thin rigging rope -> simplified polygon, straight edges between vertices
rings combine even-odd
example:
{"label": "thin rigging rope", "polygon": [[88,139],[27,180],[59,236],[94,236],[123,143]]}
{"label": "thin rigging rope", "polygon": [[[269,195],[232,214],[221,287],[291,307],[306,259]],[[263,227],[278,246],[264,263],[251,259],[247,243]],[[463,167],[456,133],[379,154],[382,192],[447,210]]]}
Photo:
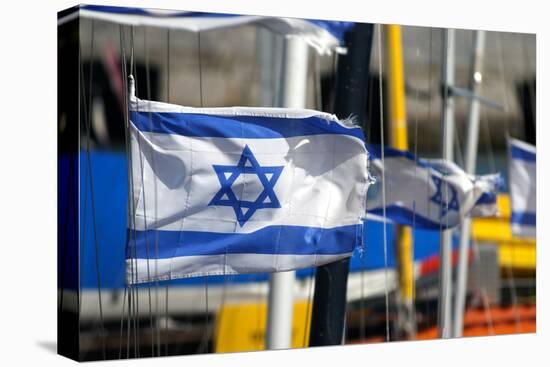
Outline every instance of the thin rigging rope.
{"label": "thin rigging rope", "polygon": [[[123,88],[124,105],[122,107],[123,111],[123,126],[125,134],[125,154],[128,155],[128,141],[127,134],[128,136],[127,103],[128,94],[127,91],[126,57],[123,25],[119,25],[119,40],[120,44],[119,48],[121,65],[121,73]],[[129,350],[131,330],[130,322],[131,304],[131,298],[129,286],[125,286],[125,290],[128,294],[127,336],[126,358],[129,358]],[[127,208],[128,212],[128,224],[130,224],[131,218],[131,213],[130,206],[133,199],[130,194],[128,197],[128,204]],[[121,349],[119,352],[119,358],[123,357]],[[131,264],[130,269],[133,277],[133,268]],[[128,160],[127,160],[127,173],[129,169]],[[129,246],[129,237],[126,246]],[[130,238],[130,231],[128,231],[128,235]],[[130,185],[128,181],[128,188]],[[127,178],[128,180],[129,174]]]}
{"label": "thin rigging rope", "polygon": [[[442,210],[448,211],[449,195],[449,186],[448,182],[444,181],[444,187],[445,203],[442,203],[439,212],[440,223],[439,224],[440,248],[440,261],[439,265],[440,269],[438,300],[438,323],[440,331],[440,338],[447,334],[442,326],[446,322],[440,318],[443,316],[441,311],[442,309],[441,304],[444,300],[448,301],[446,295],[450,290],[446,288],[451,284],[445,284],[445,279],[442,279],[443,269],[447,264],[444,264],[442,258],[445,240],[443,226]],[[447,76],[447,71],[444,72],[442,109],[443,117],[441,147],[442,158],[447,162],[446,153],[446,140],[448,132],[447,125],[447,114],[445,110],[448,102],[449,94],[449,82]],[[442,42],[443,54],[442,63],[446,63],[449,57],[448,52],[448,37],[443,30],[442,37]],[[447,215],[446,230],[448,232],[448,217]],[[442,176],[446,176],[446,172],[444,172]],[[452,266],[452,261],[450,265]]]}
{"label": "thin rigging rope", "polygon": [[[361,275],[361,301],[360,324],[360,337],[363,341],[366,337],[366,318],[365,312],[366,306],[364,290],[366,266],[366,252],[368,243],[365,241],[362,254],[361,255],[362,268]],[[372,131],[372,126],[374,126],[374,92],[375,82],[374,78],[369,78],[368,85],[368,90],[369,92],[367,98],[368,98],[367,103],[368,108],[367,112],[368,114],[368,126],[371,127],[369,132],[373,132]],[[372,138],[370,133],[366,137],[367,143],[372,143]],[[337,57],[333,56],[333,65],[335,71],[336,69],[336,58]],[[365,226],[367,222],[366,220]]]}
{"label": "thin rigging rope", "polygon": [[307,344],[306,344],[308,336],[308,326],[310,322],[311,307],[313,302],[312,298],[312,294],[314,281],[314,275],[313,277],[314,272],[312,270],[312,276],[308,278],[307,276],[304,281],[308,283],[307,300],[307,302],[305,320],[304,330],[303,341],[302,340],[303,347],[307,347]]}
{"label": "thin rigging rope", "polygon": [[[228,265],[227,265],[229,253],[229,244],[226,244],[225,249],[224,260],[223,275],[222,273],[223,279],[222,290],[218,307],[218,312],[220,312],[224,309],[226,301],[227,291],[227,269]],[[209,332],[208,330],[209,339],[213,339],[211,337],[212,331],[211,327]],[[206,290],[207,304],[207,312],[208,310],[208,290]],[[257,75],[257,70],[255,70],[253,75]],[[202,99],[202,88],[201,90],[201,101]],[[257,68],[257,64],[255,64],[255,69]],[[209,324],[207,321],[207,328]],[[243,192],[244,190],[244,184],[243,186]],[[200,49],[199,54],[200,56]],[[208,311],[207,314],[208,317]],[[208,353],[208,348],[207,351]]]}
{"label": "thin rigging rope", "polygon": [[[502,95],[504,107],[504,117],[506,129],[506,138],[510,137],[510,129],[509,112],[510,114],[509,103],[506,88],[506,77],[503,60],[504,58],[501,40],[501,33],[496,33],[496,44],[499,52],[498,63],[501,80],[503,85],[502,90]],[[512,262],[510,262],[506,268],[512,300],[516,324],[516,331],[521,332],[521,319],[518,308],[517,289],[516,291],[515,279],[512,267]],[[510,242],[512,258],[513,261],[514,248],[514,244]]]}
{"label": "thin rigging rope", "polygon": [[130,358],[130,351],[131,331],[131,288],[127,286],[128,290],[128,304],[127,325],[127,337],[126,354],[126,358]]}
{"label": "thin rigging rope", "polygon": [[[126,154],[128,154],[128,115],[127,117],[128,108],[127,101],[128,103],[126,64],[126,55],[124,42],[123,25],[119,25],[119,40],[120,42],[119,49],[121,65],[121,73],[123,88],[124,105],[120,107],[122,108],[123,126],[125,134],[125,142]],[[119,359],[122,359],[122,346],[124,317],[124,313],[126,309],[126,297],[128,297],[128,320],[130,316],[130,299],[129,288],[127,285],[124,290],[123,302],[121,314],[120,339],[119,348]],[[133,200],[133,195],[129,195],[128,200],[128,218],[129,224],[131,220],[131,211],[130,207]],[[126,357],[129,358],[130,328],[129,320],[128,323],[127,353]],[[131,272],[133,275],[133,268],[131,265]],[[127,173],[128,171],[130,166],[127,166]],[[127,187],[130,187],[129,182]],[[128,163],[128,156],[127,161]]]}
{"label": "thin rigging rope", "polygon": [[495,335],[493,318],[489,302],[487,291],[486,289],[482,289],[482,299],[484,310],[485,315],[487,322],[488,329],[489,335]]}
{"label": "thin rigging rope", "polygon": [[[79,138],[80,140],[81,114],[82,112],[87,117],[86,99],[85,86],[82,63],[81,46],[79,43],[79,49],[78,53],[79,57],[79,99],[78,103],[79,113],[78,120],[79,118]],[[87,222],[88,212],[87,208],[88,204],[88,170],[85,168],[85,180],[83,212],[84,214],[82,231],[83,235],[82,243],[80,247],[80,253],[85,253],[87,228]],[[78,312],[80,316],[82,304],[82,297],[79,297]],[[86,266],[81,266],[80,273],[80,277],[82,277],[82,273],[85,267]],[[82,288],[80,283],[79,286],[79,293],[82,294]],[[86,258],[85,256],[81,262],[85,263]],[[79,177],[81,166],[79,163]],[[79,192],[80,190],[80,183],[79,185]],[[84,120],[86,120],[85,116]]]}
{"label": "thin rigging rope", "polygon": [[[428,103],[428,121],[431,121],[432,117],[432,105],[433,95],[432,91],[433,87],[433,70],[434,66],[433,49],[433,28],[430,28],[429,47],[429,63],[428,86],[429,89],[428,94],[430,97]],[[429,204],[430,190],[429,180],[426,180],[426,205],[428,217],[430,217],[431,213],[431,208]]]}
{"label": "thin rigging rope", "polygon": [[[366,307],[365,296],[365,291],[364,287],[365,283],[366,262],[367,242],[363,243],[363,250],[361,254],[361,311],[359,314],[359,336],[362,341],[364,341],[366,337],[366,326],[365,311]],[[370,127],[369,132],[366,137],[367,143],[372,143],[370,131],[372,133],[372,126],[374,126],[374,92],[375,82],[374,78],[369,78],[368,83],[367,108],[367,116],[368,126]],[[333,67],[336,68],[335,55],[333,58]],[[365,219],[365,227],[369,221]]]}
{"label": "thin rigging rope", "polygon": [[[168,356],[168,326],[169,304],[169,282],[171,279],[171,272],[170,270],[168,280],[165,285],[165,332],[164,330],[165,338],[165,355]],[[166,83],[167,103],[170,103],[170,29],[167,29],[167,38],[166,43],[167,41],[166,53],[167,51],[166,58]]]}
{"label": "thin rigging rope", "polygon": [[[134,303],[134,316],[133,320],[134,326],[134,353],[136,357],[140,357],[140,343],[139,341],[140,333],[139,329],[140,325],[138,318],[140,313],[139,310],[139,293],[136,285],[133,285],[134,295],[133,299]],[[134,87],[133,92],[137,97],[137,72],[134,60],[135,52],[135,46],[134,39],[135,31],[134,26],[131,26],[131,30],[130,39],[131,43],[130,62],[130,71],[131,75],[136,77],[133,79]],[[135,202],[132,205],[134,211],[132,216],[134,225],[132,233],[133,235],[133,244],[132,249],[133,253],[131,255],[135,277],[133,282],[137,282],[137,252],[135,216]],[[130,155],[130,162],[131,171],[132,191],[134,195],[134,189],[133,184],[134,180],[133,173],[133,167],[132,156]],[[139,144],[139,139],[137,139],[137,140]]]}
{"label": "thin rigging rope", "polygon": [[[415,159],[414,174],[414,180],[417,181],[418,171],[418,128],[419,114],[418,110],[419,102],[419,89],[416,89],[415,97],[414,122],[414,155]],[[411,238],[411,248],[413,272],[414,273],[414,265],[415,243],[416,239],[415,235],[416,231],[416,200],[413,200],[413,218]],[[416,285],[414,281],[414,274],[413,275],[412,300],[411,304],[412,310],[411,309],[412,325],[413,329],[411,333],[416,334],[417,325],[416,324],[416,307],[415,303],[416,297]],[[417,46],[415,55],[418,63],[417,70],[420,69],[420,47]]]}
{"label": "thin rigging rope", "polygon": [[[428,77],[428,93],[429,97],[428,102],[428,112],[427,121],[431,123],[432,117],[432,103],[434,94],[433,93],[433,70],[434,66],[433,47],[433,29],[431,26],[429,29],[429,39],[428,52],[429,56]],[[431,215],[431,209],[429,204],[430,190],[430,185],[429,180],[426,180],[426,196],[425,194],[427,213],[429,218]]]}
{"label": "thin rigging rope", "polygon": [[[201,41],[201,33],[200,30],[197,34],[197,52],[199,72],[199,83],[200,105],[201,109],[204,106],[203,101],[203,92],[202,69]],[[206,310],[205,319],[205,328],[204,339],[206,343],[206,353],[210,352],[209,351],[207,338],[209,339],[209,322],[208,287],[208,276],[204,276],[205,284],[205,312]],[[203,346],[201,342],[200,350],[202,352]]]}
{"label": "thin rigging rope", "polygon": [[[126,43],[125,37],[124,26],[120,25],[119,28],[121,62],[121,69],[122,81],[124,90],[123,123],[125,135],[125,147],[127,167],[127,177],[129,190],[128,201],[128,226],[133,228],[128,233],[128,237],[127,246],[129,247],[130,261],[130,276],[132,282],[136,280],[136,275],[132,253],[132,238],[135,246],[135,227],[134,204],[134,191],[133,180],[132,161],[129,138],[128,93],[127,77],[128,79],[125,43]],[[135,308],[135,297],[132,297],[133,289],[132,285],[127,285],[128,297],[127,337],[126,358],[130,358],[130,348],[131,326],[132,314]],[[134,327],[134,340],[136,340],[136,332]],[[135,345],[133,350],[137,353],[137,346]],[[132,68],[132,63],[130,67]]]}
{"label": "thin rigging rope", "polygon": [[[491,312],[488,300],[487,286],[482,286],[480,290],[484,312],[490,335],[494,335]],[[471,234],[467,234],[470,237],[471,249],[474,253],[474,262],[479,266],[481,265],[480,252],[478,243]],[[492,147],[488,150],[487,155],[490,156],[489,161],[491,172],[495,172],[493,153]],[[466,160],[462,154],[460,142],[458,139],[457,142],[459,151],[458,154],[462,159],[460,165],[464,167]],[[479,114],[479,118],[482,124],[488,122],[483,119],[485,108],[480,104]],[[466,297],[464,303],[463,316],[465,316],[468,308]],[[476,72],[475,65],[473,69],[469,72],[472,76]],[[482,127],[488,134],[488,126],[482,126]],[[489,146],[491,146],[490,141],[490,136],[487,136],[489,142]],[[474,170],[473,174],[475,175],[476,171],[474,166]],[[473,43],[476,43],[474,35]],[[473,103],[472,99],[469,103]],[[471,217],[469,221],[473,221]],[[470,227],[470,232],[473,230]],[[469,120],[469,117],[465,118]]]}
{"label": "thin rigging rope", "polygon": [[[102,303],[101,282],[99,259],[99,246],[97,238],[97,228],[95,212],[95,201],[93,185],[92,166],[90,151],[90,134],[91,124],[93,80],[94,44],[94,20],[91,21],[91,26],[89,80],[89,86],[88,101],[86,106],[85,94],[84,97],[84,106],[86,133],[86,156],[87,164],[85,197],[87,198],[88,194],[88,181],[89,183],[89,188],[92,213],[92,222],[94,243],[95,261],[97,280],[98,297],[100,318],[100,330],[102,346],[102,351],[103,359],[106,359],[105,334],[105,330]],[[84,248],[86,236],[84,236],[82,247]],[[83,78],[82,68],[81,70],[81,77]],[[85,198],[85,209],[87,200]],[[84,88],[84,83],[82,83],[82,87]],[[85,215],[85,224],[87,221]],[[85,229],[83,233],[87,233]],[[79,54],[80,52],[80,45],[79,47]]]}
{"label": "thin rigging rope", "polygon": [[[441,127],[443,131],[442,132],[442,140],[440,148],[443,156],[445,155],[445,149],[444,144],[447,132],[446,123],[446,119],[445,106],[448,100],[448,93],[449,87],[447,77],[447,73],[445,73],[443,83],[443,91],[442,112],[444,117],[444,121]],[[442,33],[442,45],[444,56],[441,61],[442,63],[446,63],[447,58],[449,57],[448,52],[448,41],[446,36]],[[442,234],[443,230],[443,222],[444,221],[440,220],[439,232],[440,236],[440,241],[443,242]],[[449,185],[445,184],[445,197],[447,203],[448,201],[448,186]],[[441,302],[441,292],[439,292],[439,302]],[[445,265],[440,260],[440,267]],[[441,325],[442,320],[438,320],[438,324]],[[440,284],[443,279],[439,279]],[[442,158],[446,160],[445,156]],[[440,252],[440,257],[442,255]],[[445,32],[445,30],[442,31]]]}
{"label": "thin rigging rope", "polygon": [[360,289],[361,294],[360,309],[360,329],[359,333],[361,341],[364,341],[366,336],[366,327],[365,310],[366,306],[365,297],[365,291],[364,287],[365,283],[366,261],[366,254],[365,256],[366,248],[366,244],[363,244],[363,250],[360,255],[361,259],[361,269],[360,280],[361,284]]}
{"label": "thin rigging rope", "polygon": [[386,337],[386,341],[390,341],[389,310],[388,272],[387,235],[386,197],[385,185],[386,185],[385,177],[384,128],[383,93],[383,87],[382,78],[383,74],[382,69],[382,53],[381,38],[382,26],[378,24],[377,40],[378,52],[379,91],[380,115],[380,128],[381,148],[382,176],[382,200],[383,216],[384,220],[383,225],[383,238],[384,260],[384,271],[385,293],[385,317]]}
{"label": "thin rigging rope", "polygon": [[[158,321],[159,298],[158,289],[159,291],[158,270],[158,229],[154,228],[155,236],[154,246],[155,256],[154,265],[155,287],[155,319],[154,328],[151,324],[151,334],[156,333],[154,337],[152,334],[152,340],[153,346],[155,337],[157,340],[157,356],[160,356],[160,329]],[[146,86],[147,98],[149,105],[151,100],[150,73],[149,46],[148,45],[147,28],[144,26],[144,47],[145,55],[146,77]],[[156,221],[158,217],[158,182],[155,174],[153,181],[153,191],[154,217]],[[152,114],[151,109],[149,109],[148,116],[150,130],[151,134],[153,132],[152,119]],[[153,171],[156,171],[156,160],[154,155],[151,155],[151,167]],[[151,323],[153,319],[151,313]]]}
{"label": "thin rigging rope", "polygon": [[[308,279],[307,275],[304,280],[307,285],[306,311],[304,329],[303,342],[302,340],[303,347],[307,347],[306,343],[308,335],[308,325],[310,322],[311,306],[312,308],[313,298],[314,270],[312,271],[312,276]],[[314,92],[316,104],[316,108],[320,111],[323,110],[322,101],[322,91],[320,67],[320,60],[318,55],[313,56],[314,68],[313,67],[314,74]],[[316,247],[315,256],[316,256],[317,249]]]}
{"label": "thin rigging rope", "polygon": [[[145,238],[146,261],[147,277],[148,307],[149,305],[149,317],[151,333],[152,335],[153,331],[152,302],[151,286],[150,283],[151,279],[149,242],[148,237],[147,211],[145,190],[144,169],[143,156],[141,146],[141,134],[137,133],[136,136],[138,145],[140,170],[141,182],[142,189],[141,193],[143,197],[142,204],[143,202],[143,215]],[[135,87],[136,95],[139,95],[138,91],[137,68],[135,71]],[[154,338],[151,336],[151,355],[154,356]],[[139,114],[139,104],[136,108]],[[146,37],[145,34],[145,27],[144,30],[144,41]],[[147,73],[147,67],[146,69],[146,75]]]}
{"label": "thin rigging rope", "polygon": [[123,335],[124,317],[125,305],[127,294],[127,287],[125,287],[124,290],[123,299],[123,303],[121,311],[120,321],[120,325],[119,344],[119,359],[123,358],[122,357],[122,345]]}
{"label": "thin rigging rope", "polygon": [[[456,154],[454,158],[455,162],[461,167],[465,167],[465,160],[464,153],[462,149],[463,146],[461,142],[461,138],[460,134],[456,132],[456,128],[455,130],[454,137],[455,140]],[[468,122],[469,117],[466,113],[464,116],[464,124],[462,124],[466,127]],[[466,129],[467,128],[462,129],[464,135],[466,135]],[[473,99],[469,99],[469,103],[472,103]],[[475,39],[471,41],[475,43]],[[475,72],[471,69],[471,73]],[[454,31],[458,33],[458,30]],[[456,81],[455,79],[455,84],[457,84]],[[455,121],[455,126],[456,124],[456,119]],[[466,137],[463,138],[466,139]]]}
{"label": "thin rigging rope", "polygon": [[485,109],[481,109],[480,113],[482,122],[483,134],[485,135],[484,144],[486,151],[487,159],[490,170],[490,172],[496,172],[496,165],[494,156],[493,152],[493,148],[492,139],[489,127],[488,119],[486,115]]}
{"label": "thin rigging rope", "polygon": [[[494,335],[494,332],[492,316],[488,298],[487,286],[482,286],[480,290],[484,312],[488,327],[489,333],[490,335]],[[478,267],[482,264],[480,258],[480,254],[479,245],[477,241],[472,237],[471,242],[472,249],[474,253],[474,261]]]}
{"label": "thin rigging rope", "polygon": [[[465,167],[465,163],[464,154],[462,148],[461,140],[459,134],[455,132],[454,137],[455,141],[454,146],[456,147],[455,162],[461,167]],[[466,124],[468,117],[464,115],[465,124],[463,125],[467,125]]]}

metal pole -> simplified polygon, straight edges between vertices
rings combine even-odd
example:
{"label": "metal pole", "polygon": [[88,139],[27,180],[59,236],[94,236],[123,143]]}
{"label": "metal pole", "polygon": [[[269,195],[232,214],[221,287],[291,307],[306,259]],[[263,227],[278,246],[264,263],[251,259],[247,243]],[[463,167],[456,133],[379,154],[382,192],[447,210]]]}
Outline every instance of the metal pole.
{"label": "metal pole", "polygon": [[305,108],[306,104],[307,79],[308,71],[308,45],[304,40],[297,36],[287,36],[284,41],[283,56],[283,60],[281,74],[281,106],[288,108]]}
{"label": "metal pole", "polygon": [[265,107],[281,105],[280,100],[281,94],[279,90],[280,80],[281,58],[276,57],[282,54],[283,44],[284,38],[281,36],[263,28],[258,28],[256,38],[257,62],[259,66],[259,101],[260,105]]}
{"label": "metal pole", "polygon": [[[346,55],[339,57],[334,108],[334,112],[339,118],[347,117],[351,114],[355,115],[360,123],[365,126],[366,105],[367,101],[369,70],[373,32],[373,24],[357,23],[345,36]],[[338,345],[343,343],[346,306],[347,283],[349,268],[349,257],[335,262],[318,267],[316,271],[315,286],[311,320],[311,325],[309,342],[310,346]]]}
{"label": "metal pole", "polygon": [[[443,53],[443,103],[442,126],[442,158],[448,161],[453,161],[454,117],[454,99],[448,87],[454,85],[454,73],[455,65],[454,61],[455,53],[455,36],[454,29],[447,29],[443,31],[443,45],[442,49]],[[441,232],[440,253],[439,280],[439,298],[438,312],[439,334],[440,338],[451,338],[451,320],[452,262],[452,230],[448,229]],[[445,201],[448,202],[448,194],[446,189],[444,193],[446,197]]]}
{"label": "metal pole", "polygon": [[[465,144],[465,172],[471,174],[475,174],[478,143],[480,116],[480,102],[477,98],[482,80],[483,57],[485,42],[485,31],[475,31],[474,45],[471,63],[472,72],[470,82],[470,86],[473,97],[470,99],[467,138]],[[471,230],[471,221],[470,217],[464,217],[460,231],[460,237],[457,270],[456,290],[454,304],[453,331],[453,336],[458,338],[462,336],[468,276],[468,253]]]}
{"label": "metal pole", "polygon": [[[295,273],[291,271],[274,273],[270,275],[269,287],[268,310],[266,341],[266,349],[286,349],[291,347],[293,307],[293,297]],[[306,104],[308,61],[308,46],[300,37],[287,37],[284,43],[281,88],[281,103],[283,107],[292,108],[304,108]]]}
{"label": "metal pole", "polygon": [[287,349],[291,347],[291,338],[293,310],[293,290],[295,278],[295,273],[291,271],[289,272],[280,272],[271,274],[269,282],[268,315],[267,323],[266,346],[267,349]]}
{"label": "metal pole", "polygon": [[256,51],[257,63],[259,67],[259,100],[261,106],[271,106],[272,101],[274,100],[273,96],[274,90],[272,80],[274,73],[274,41],[275,35],[267,29],[263,28],[258,28],[256,32]]}

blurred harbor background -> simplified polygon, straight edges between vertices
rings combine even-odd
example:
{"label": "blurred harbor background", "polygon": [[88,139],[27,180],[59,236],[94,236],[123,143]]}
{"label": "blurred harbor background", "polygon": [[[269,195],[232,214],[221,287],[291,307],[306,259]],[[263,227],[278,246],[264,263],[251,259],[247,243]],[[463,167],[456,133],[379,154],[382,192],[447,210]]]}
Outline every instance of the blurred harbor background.
{"label": "blurred harbor background", "polygon": [[[70,161],[75,151],[85,173],[89,163],[84,153],[85,146],[66,145],[61,138],[79,135],[81,143],[86,141],[85,129],[74,104],[74,92],[79,91],[78,100],[89,104],[91,130],[89,144],[95,197],[84,191],[78,206],[81,228],[88,228],[80,234],[81,263],[78,284],[60,284],[60,309],[78,314],[80,329],[79,343],[83,360],[101,359],[106,348],[107,358],[260,350],[265,348],[265,327],[268,286],[266,274],[197,278],[140,286],[137,300],[139,311],[133,321],[125,313],[124,250],[126,245],[127,189],[122,65],[128,62],[131,48],[136,67],[137,95],[142,98],[198,107],[247,106],[279,106],[281,59],[284,37],[256,25],[245,25],[232,28],[197,33],[156,27],[131,27],[104,21],[79,18],[59,26],[58,55],[59,70],[58,107],[60,161]],[[473,238],[476,243],[471,261],[464,335],[489,335],[535,331],[536,310],[535,295],[535,241],[512,238],[509,225],[510,210],[506,184],[499,199],[500,217],[474,220]],[[482,97],[501,106],[502,110],[481,106],[477,174],[499,172],[507,178],[506,134],[535,144],[536,56],[535,35],[487,31],[481,90]],[[348,283],[345,344],[385,341],[386,310],[385,293],[389,292],[389,313],[393,340],[402,340],[397,331],[397,321],[394,237],[390,231],[388,239],[388,267],[384,268],[382,229],[381,223],[367,221],[365,232],[366,245],[363,257],[358,251],[352,258]],[[438,157],[440,153],[442,101],[442,28],[401,26],[403,54],[406,112],[409,145],[422,157]],[[437,338],[438,267],[439,233],[416,229],[414,235],[415,304],[417,339]],[[325,111],[333,109],[338,54],[322,55],[309,52],[305,107]],[[369,98],[365,105],[367,142],[380,135],[381,105],[387,109],[386,95],[379,101],[380,88],[386,92],[389,69],[385,54],[386,43],[379,44],[375,33],[369,70]],[[295,300],[292,347],[304,347],[308,345],[314,269],[298,271],[294,292]],[[474,30],[456,29],[456,85],[469,88]],[[462,166],[469,100],[456,98],[456,163]],[[140,336],[128,344],[130,321]],[[87,186],[87,176],[81,173],[78,179],[81,190]],[[388,114],[385,110],[382,118],[388,132]],[[90,206],[85,201],[95,200],[95,214]],[[81,71],[75,86],[74,69]],[[63,183],[60,179],[60,195],[65,195]],[[66,255],[61,250],[58,257],[61,263]],[[97,253],[93,246],[94,241],[101,249]]]}

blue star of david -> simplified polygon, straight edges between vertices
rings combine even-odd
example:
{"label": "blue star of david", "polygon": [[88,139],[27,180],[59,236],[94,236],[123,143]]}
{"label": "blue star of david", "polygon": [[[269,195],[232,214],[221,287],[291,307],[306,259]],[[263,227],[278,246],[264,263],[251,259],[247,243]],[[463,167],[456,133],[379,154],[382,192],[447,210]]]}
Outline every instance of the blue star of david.
{"label": "blue star of david", "polygon": [[[215,171],[221,186],[220,190],[216,193],[208,205],[227,206],[232,207],[234,211],[239,224],[242,227],[254,214],[258,209],[273,208],[282,208],[274,191],[274,186],[279,178],[284,166],[260,166],[256,158],[248,146],[246,145],[236,166],[216,165],[212,165]],[[232,189],[232,185],[241,174],[256,174],[264,188],[255,201],[251,201],[239,200]]]}
{"label": "blue star of david", "polygon": [[436,186],[437,191],[429,200],[440,206],[440,218],[444,217],[447,213],[451,210],[459,211],[459,206],[456,188],[446,182],[444,183],[450,192],[451,196],[451,200],[446,203],[443,199],[443,189],[442,191],[443,184],[443,180],[436,176],[432,175],[431,177],[433,181]]}

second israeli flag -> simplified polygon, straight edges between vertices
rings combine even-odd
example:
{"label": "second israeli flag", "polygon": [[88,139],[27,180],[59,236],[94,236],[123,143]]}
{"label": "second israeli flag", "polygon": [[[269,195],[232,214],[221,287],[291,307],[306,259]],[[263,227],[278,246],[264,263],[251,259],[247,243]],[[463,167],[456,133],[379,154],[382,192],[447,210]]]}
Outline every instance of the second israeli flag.
{"label": "second israeli flag", "polygon": [[[371,166],[380,184],[376,185],[376,196],[368,202],[368,213],[377,217],[383,217],[385,211],[387,219],[401,224],[434,230],[445,229],[457,226],[465,215],[478,216],[491,216],[497,213],[496,195],[502,179],[498,174],[481,176],[472,176],[467,174],[455,164],[441,160],[431,160],[419,159],[410,153],[389,148],[384,148],[384,165],[382,161],[382,150],[380,146],[369,144],[368,149],[372,159]],[[385,180],[385,193],[381,188],[383,175]]]}

